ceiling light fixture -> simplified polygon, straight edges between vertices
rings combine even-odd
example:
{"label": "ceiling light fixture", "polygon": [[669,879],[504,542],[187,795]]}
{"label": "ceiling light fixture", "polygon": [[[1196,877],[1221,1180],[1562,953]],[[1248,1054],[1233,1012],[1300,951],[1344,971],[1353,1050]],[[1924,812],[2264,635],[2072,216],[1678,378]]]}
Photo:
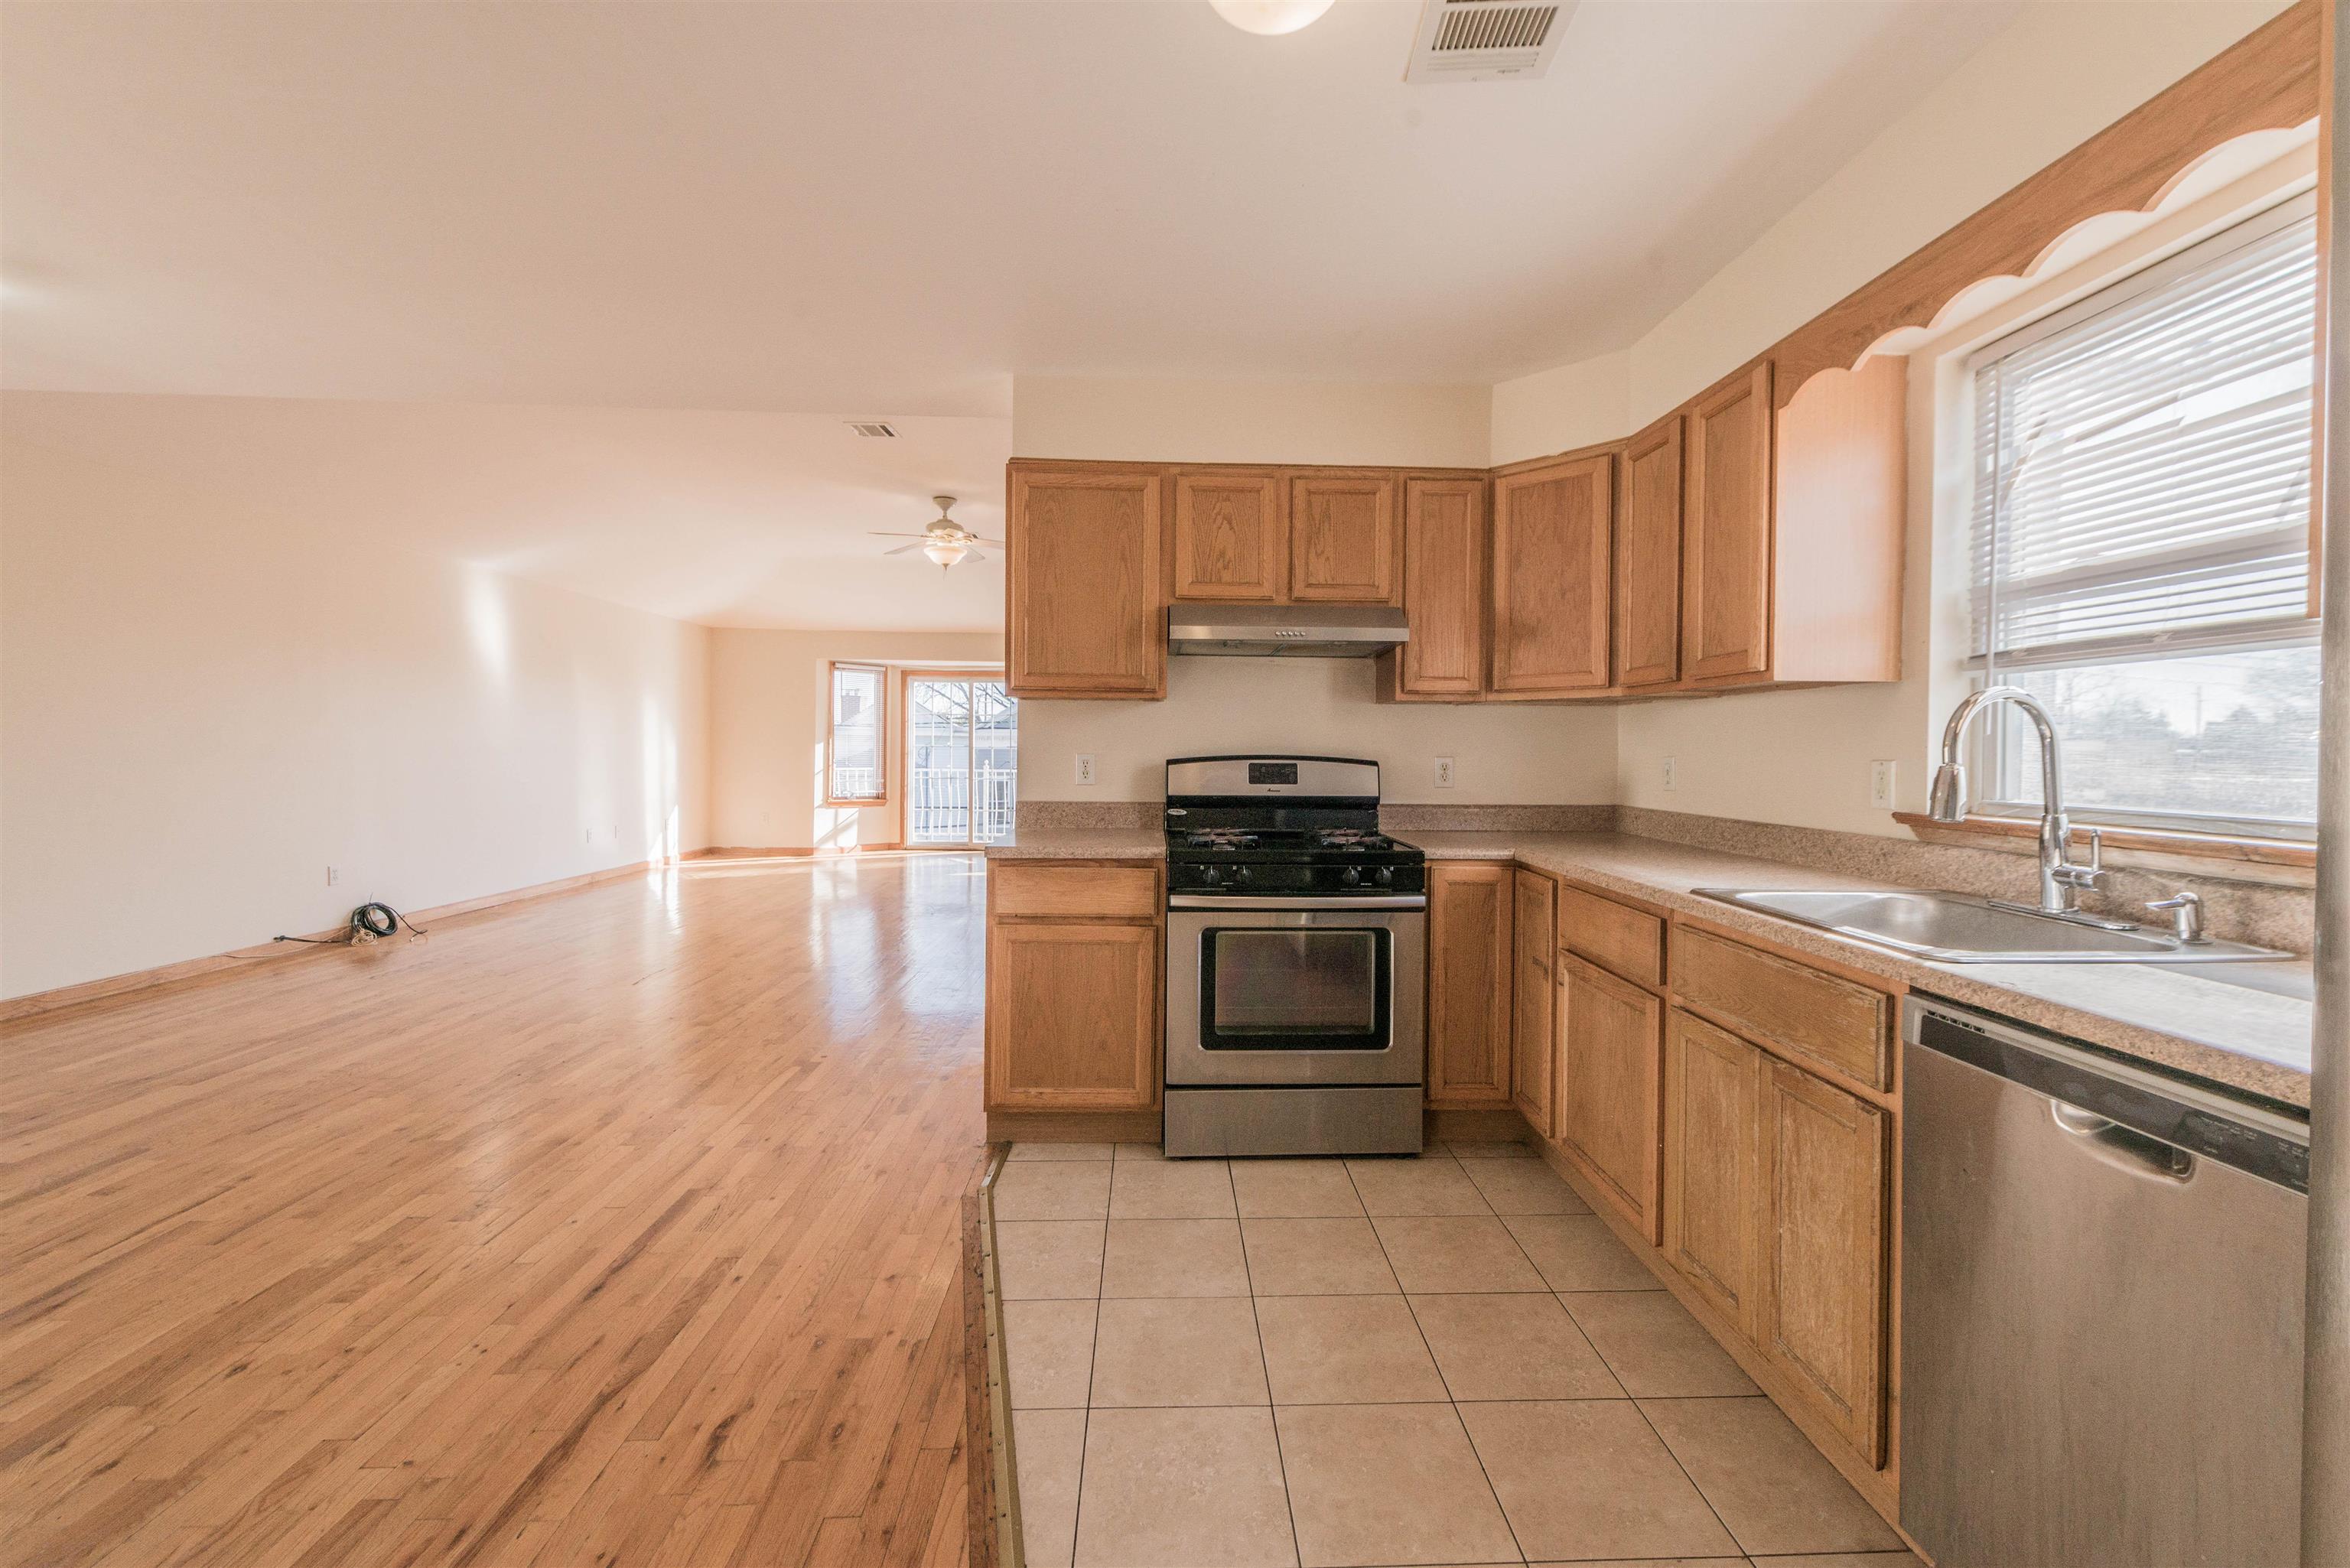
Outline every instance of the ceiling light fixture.
{"label": "ceiling light fixture", "polygon": [[1232,26],[1243,31],[1263,36],[1278,36],[1298,31],[1316,21],[1331,8],[1336,0],[1209,0],[1217,14]]}
{"label": "ceiling light fixture", "polygon": [[926,556],[943,569],[951,567],[964,558],[969,552],[968,547],[957,541],[946,540],[935,540],[921,545],[921,551]]}

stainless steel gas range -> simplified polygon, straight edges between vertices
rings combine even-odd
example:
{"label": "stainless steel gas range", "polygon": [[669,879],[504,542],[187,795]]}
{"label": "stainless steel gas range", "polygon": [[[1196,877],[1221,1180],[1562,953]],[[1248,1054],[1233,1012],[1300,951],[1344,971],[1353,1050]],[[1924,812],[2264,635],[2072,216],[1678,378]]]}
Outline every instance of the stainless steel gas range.
{"label": "stainless steel gas range", "polygon": [[1360,759],[1249,755],[1171,759],[1167,765],[1168,917],[1165,1151],[1171,1156],[1412,1153],[1420,1150],[1424,1071],[1425,870],[1422,852],[1378,833],[1378,764]]}

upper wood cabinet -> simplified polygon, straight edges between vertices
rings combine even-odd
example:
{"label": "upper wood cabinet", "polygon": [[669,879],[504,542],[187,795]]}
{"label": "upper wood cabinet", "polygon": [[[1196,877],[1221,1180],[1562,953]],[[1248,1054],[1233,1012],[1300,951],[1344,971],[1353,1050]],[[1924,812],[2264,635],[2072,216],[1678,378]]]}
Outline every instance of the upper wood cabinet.
{"label": "upper wood cabinet", "polygon": [[1615,611],[1617,680],[1627,689],[1677,680],[1680,669],[1681,537],[1683,512],[1683,416],[1676,412],[1627,441],[1622,456],[1622,493],[1616,557]]}
{"label": "upper wood cabinet", "polygon": [[1383,701],[1476,701],[1484,691],[1486,572],[1485,483],[1481,479],[1408,476],[1402,484],[1402,598],[1411,636],[1399,650],[1382,656],[1378,692]]}
{"label": "upper wood cabinet", "polygon": [[1007,515],[1007,658],[1010,690],[1018,696],[1133,699],[1163,697],[1165,674],[1161,544],[1163,473],[1159,469],[1015,462],[1010,466]]}
{"label": "upper wood cabinet", "polygon": [[1539,873],[1518,867],[1514,872],[1512,1100],[1532,1127],[1545,1138],[1553,1135],[1554,1070],[1556,1049],[1553,1018],[1555,949],[1555,882]]}
{"label": "upper wood cabinet", "polygon": [[1397,597],[1397,483],[1391,472],[1325,470],[1292,474],[1287,504],[1290,522],[1288,597],[1296,602],[1392,602]]}
{"label": "upper wood cabinet", "polygon": [[1706,393],[1688,413],[1687,505],[1683,541],[1682,662],[1691,680],[1765,674],[1771,656],[1772,421],[1770,365],[1764,362]]}
{"label": "upper wood cabinet", "polygon": [[1427,1046],[1427,1099],[1438,1108],[1480,1108],[1507,1106],[1512,1097],[1513,869],[1509,864],[1441,861],[1429,864]]}
{"label": "upper wood cabinet", "polygon": [[1490,695],[1497,699],[1555,698],[1603,691],[1609,683],[1613,474],[1612,449],[1501,475],[1494,480],[1491,593],[1492,616]]}
{"label": "upper wood cabinet", "polygon": [[1835,1428],[1870,1463],[1882,1465],[1885,1457],[1886,1271],[1887,1141],[1886,1112],[1786,1064],[1773,1062],[1763,1089],[1760,1162],[1765,1228],[1759,1303],[1759,1344]]}
{"label": "upper wood cabinet", "polygon": [[1653,1244],[1658,1239],[1663,1002],[1659,997],[1564,952],[1558,957],[1558,1110],[1555,1135],[1575,1164],[1594,1180],[1596,1189]]}
{"label": "upper wood cabinet", "polygon": [[1178,471],[1173,477],[1172,576],[1170,591],[1175,599],[1234,602],[1274,601],[1283,597],[1287,576],[1288,547],[1283,477],[1274,471],[1218,470]]}

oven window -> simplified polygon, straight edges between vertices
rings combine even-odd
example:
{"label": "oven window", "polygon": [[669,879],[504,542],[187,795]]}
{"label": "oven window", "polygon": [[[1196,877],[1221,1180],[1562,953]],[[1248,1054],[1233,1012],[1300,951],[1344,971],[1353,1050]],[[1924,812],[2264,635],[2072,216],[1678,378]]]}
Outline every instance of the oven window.
{"label": "oven window", "polygon": [[1388,1044],[1389,933],[1380,929],[1214,929],[1201,934],[1201,1044],[1209,1050],[1382,1050]]}

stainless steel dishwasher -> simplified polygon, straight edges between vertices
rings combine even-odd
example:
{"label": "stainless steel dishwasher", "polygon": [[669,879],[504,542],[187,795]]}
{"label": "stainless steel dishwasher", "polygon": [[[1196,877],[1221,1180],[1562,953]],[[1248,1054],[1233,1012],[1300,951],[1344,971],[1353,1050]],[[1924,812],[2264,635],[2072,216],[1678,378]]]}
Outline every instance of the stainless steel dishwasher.
{"label": "stainless steel dishwasher", "polygon": [[1958,1004],[1913,994],[1904,1010],[1900,1400],[1901,1524],[1943,1568],[2293,1568],[2297,1562],[2307,1161],[2307,1125],[2269,1108],[2174,1080]]}

